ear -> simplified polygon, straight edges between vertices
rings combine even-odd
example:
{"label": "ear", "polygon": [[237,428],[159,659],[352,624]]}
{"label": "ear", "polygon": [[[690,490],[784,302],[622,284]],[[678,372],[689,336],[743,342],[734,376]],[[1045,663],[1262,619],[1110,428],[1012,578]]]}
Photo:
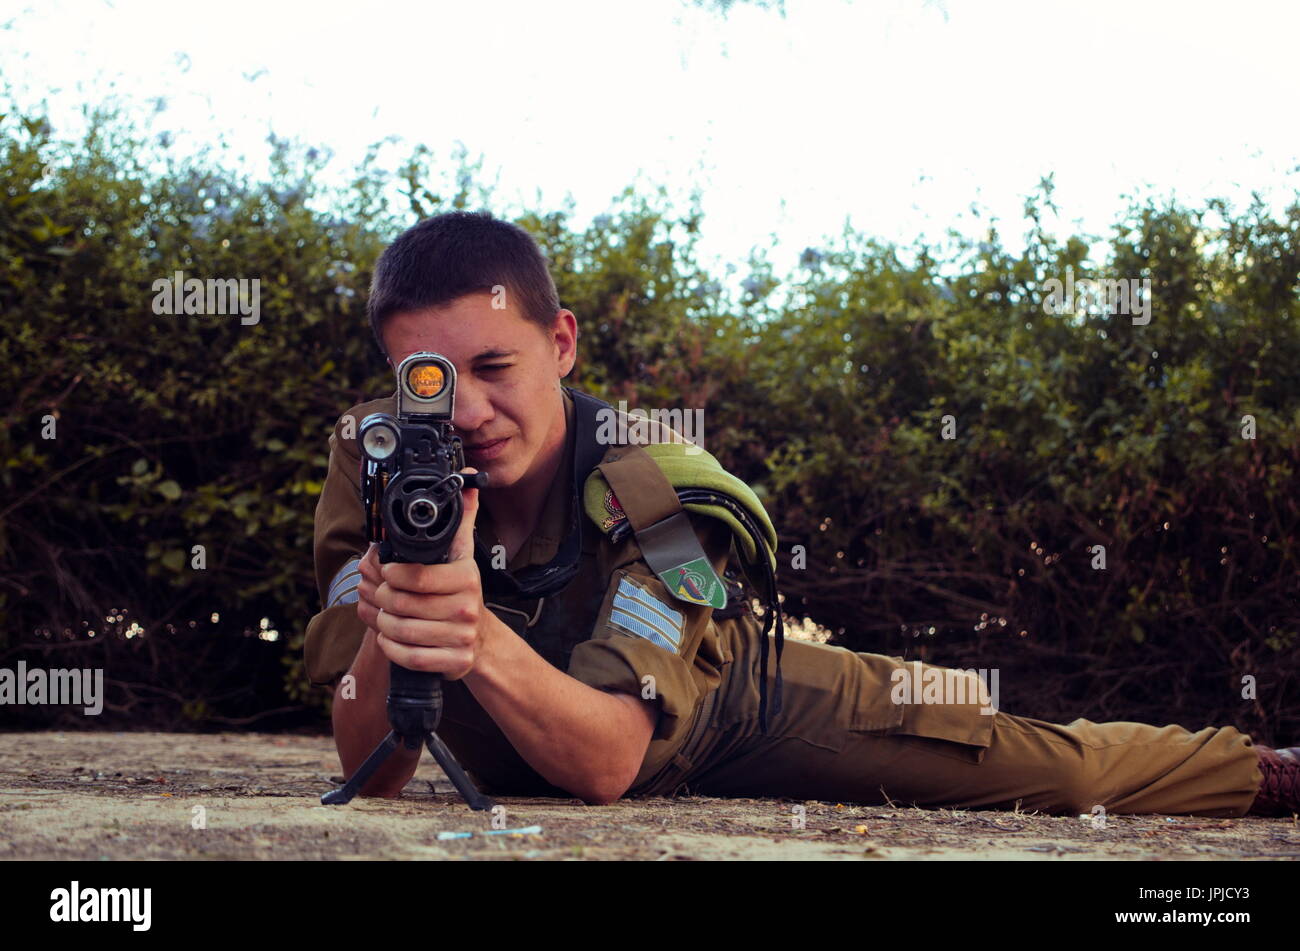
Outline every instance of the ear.
{"label": "ear", "polygon": [[569,310],[563,309],[557,312],[556,321],[552,330],[552,342],[556,349],[557,360],[561,378],[567,376],[576,362],[576,345],[578,334],[576,316]]}

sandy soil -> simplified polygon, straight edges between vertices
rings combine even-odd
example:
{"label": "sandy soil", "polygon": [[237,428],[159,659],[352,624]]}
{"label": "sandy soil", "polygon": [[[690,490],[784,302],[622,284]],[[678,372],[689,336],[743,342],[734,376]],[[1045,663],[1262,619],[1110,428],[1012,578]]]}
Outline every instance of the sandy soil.
{"label": "sandy soil", "polygon": [[[591,808],[576,800],[501,798],[507,827],[541,826],[540,835],[483,835],[491,826],[488,814],[469,811],[428,756],[400,800],[359,799],[344,807],[322,807],[318,797],[338,780],[339,766],[329,737],[248,734],[194,735],[136,733],[0,733],[0,859],[635,859],[640,860],[761,859],[1189,859],[1300,858],[1300,828],[1294,818],[1219,820],[1194,817],[1109,816],[1101,829],[1090,819],[1017,813],[870,807],[831,803],[694,797],[627,801]],[[442,832],[475,832],[469,839],[438,840]],[[805,809],[804,828],[793,827],[797,805]]]}

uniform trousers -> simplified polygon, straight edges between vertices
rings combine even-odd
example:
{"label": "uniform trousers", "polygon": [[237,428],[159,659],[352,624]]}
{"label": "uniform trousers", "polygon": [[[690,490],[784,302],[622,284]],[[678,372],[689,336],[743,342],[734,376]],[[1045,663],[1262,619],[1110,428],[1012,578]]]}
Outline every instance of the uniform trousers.
{"label": "uniform trousers", "polygon": [[[1262,778],[1250,737],[1231,727],[1209,727],[1193,732],[1176,725],[1078,720],[1062,725],[993,710],[987,696],[943,694],[939,703],[916,702],[924,693],[901,694],[905,683],[960,683],[960,677],[937,666],[792,639],[785,642],[783,657],[783,711],[770,718],[768,734],[760,732],[758,717],[758,643],[737,643],[729,677],[702,703],[688,738],[665,770],[633,791],[632,795],[688,793],[728,797],[781,797],[853,803],[972,809],[1021,809],[1053,814],[1122,813],[1157,813],[1233,817],[1246,815]],[[774,677],[769,673],[769,705]]]}

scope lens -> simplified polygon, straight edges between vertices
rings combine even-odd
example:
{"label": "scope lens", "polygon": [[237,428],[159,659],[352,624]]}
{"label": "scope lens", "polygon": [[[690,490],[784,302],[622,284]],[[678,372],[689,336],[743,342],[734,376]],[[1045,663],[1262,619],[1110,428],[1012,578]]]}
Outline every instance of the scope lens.
{"label": "scope lens", "polygon": [[371,424],[362,434],[362,448],[368,457],[376,461],[383,461],[392,456],[398,446],[398,439],[397,434],[390,425],[383,423]]}
{"label": "scope lens", "polygon": [[434,364],[418,364],[410,369],[407,376],[408,387],[412,393],[423,399],[431,399],[437,396],[442,390],[445,384],[445,375],[442,369]]}

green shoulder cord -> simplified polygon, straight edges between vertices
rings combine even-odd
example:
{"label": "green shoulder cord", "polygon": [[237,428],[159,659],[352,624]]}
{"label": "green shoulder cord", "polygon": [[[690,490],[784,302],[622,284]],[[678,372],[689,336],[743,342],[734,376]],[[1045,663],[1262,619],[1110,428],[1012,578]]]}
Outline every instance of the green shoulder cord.
{"label": "green shoulder cord", "polygon": [[[772,714],[782,711],[782,686],[781,659],[784,641],[784,626],[775,571],[774,533],[764,513],[765,526],[760,526],[752,511],[729,493],[707,488],[675,487],[654,462],[646,469],[647,458],[632,452],[611,454],[597,469],[618,502],[618,516],[605,528],[612,542],[619,543],[633,532],[647,564],[674,596],[689,603],[722,607],[725,602],[725,588],[715,574],[684,511],[691,511],[728,522],[739,544],[744,573],[759,590],[767,606],[761,638],[760,726],[763,733],[768,734],[767,682],[769,666],[768,634],[775,628],[776,650],[776,678]],[[674,579],[688,575],[698,583],[684,591]],[[589,503],[601,494],[598,485],[588,485]],[[652,480],[637,477],[652,469],[659,477]],[[719,473],[743,486],[715,462]]]}

